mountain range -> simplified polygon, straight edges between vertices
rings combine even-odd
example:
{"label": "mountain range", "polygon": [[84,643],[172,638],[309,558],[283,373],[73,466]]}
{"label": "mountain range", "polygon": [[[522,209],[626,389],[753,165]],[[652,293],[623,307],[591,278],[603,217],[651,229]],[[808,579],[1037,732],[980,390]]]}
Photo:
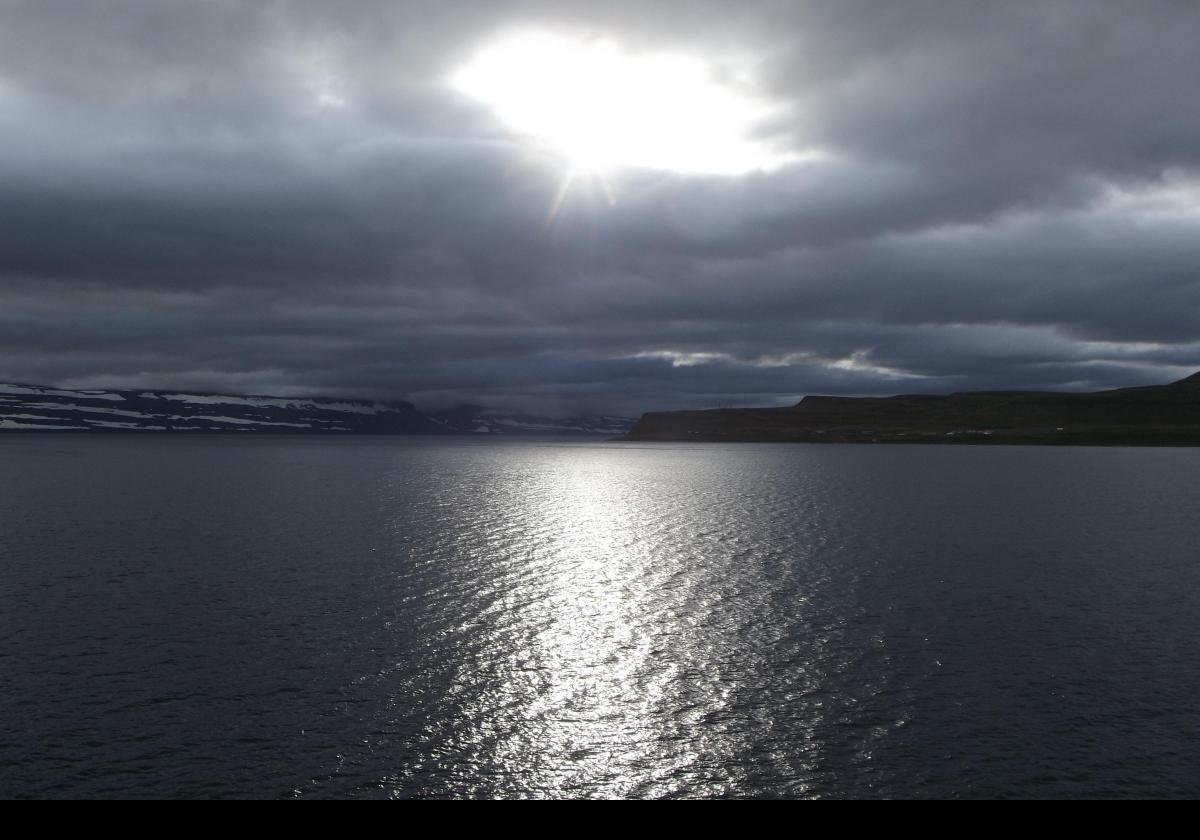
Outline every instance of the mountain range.
{"label": "mountain range", "polygon": [[475,405],[461,405],[445,411],[424,411],[407,402],[313,397],[308,398],[151,390],[114,391],[61,389],[34,385],[0,384],[0,431],[121,432],[399,434],[453,434],[494,435],[531,434],[624,435],[635,421],[631,418],[601,415],[550,417],[494,410]]}
{"label": "mountain range", "polygon": [[808,396],[792,407],[724,409],[646,413],[632,428],[625,439],[637,441],[732,441],[994,443],[1121,445],[1200,445],[1200,377],[1199,373],[1173,383],[1086,393],[1023,391],[962,392],[945,395],[905,395],[879,398],[861,397]]}

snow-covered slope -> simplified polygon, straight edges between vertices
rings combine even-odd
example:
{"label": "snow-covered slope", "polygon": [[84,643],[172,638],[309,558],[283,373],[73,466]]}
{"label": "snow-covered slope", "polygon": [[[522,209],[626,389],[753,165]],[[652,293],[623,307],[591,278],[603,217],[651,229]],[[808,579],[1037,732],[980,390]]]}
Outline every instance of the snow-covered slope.
{"label": "snow-covered slope", "polygon": [[624,434],[634,422],[632,418],[606,417],[549,418],[497,412],[470,405],[439,413],[424,413],[410,403],[320,398],[295,398],[190,392],[69,390],[28,385],[0,384],[0,431],[203,432],[348,433],[389,434]]}

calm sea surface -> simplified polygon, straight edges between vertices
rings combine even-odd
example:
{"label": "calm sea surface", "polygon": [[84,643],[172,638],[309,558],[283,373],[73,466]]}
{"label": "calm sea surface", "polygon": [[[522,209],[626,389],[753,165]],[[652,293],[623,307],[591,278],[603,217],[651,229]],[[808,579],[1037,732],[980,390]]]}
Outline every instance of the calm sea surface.
{"label": "calm sea surface", "polygon": [[0,797],[773,797],[1194,796],[1200,794],[1200,450],[887,446],[614,444],[596,442],[417,439],[41,437],[3,435],[0,450]]}

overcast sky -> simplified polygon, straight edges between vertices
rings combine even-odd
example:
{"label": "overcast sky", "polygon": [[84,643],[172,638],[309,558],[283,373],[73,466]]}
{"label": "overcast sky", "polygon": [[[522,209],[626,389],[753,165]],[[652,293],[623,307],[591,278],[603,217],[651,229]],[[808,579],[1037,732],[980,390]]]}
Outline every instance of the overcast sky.
{"label": "overcast sky", "polygon": [[[1200,369],[1200,2],[1130,2],[664,2],[224,2],[0,0],[0,380],[72,387],[147,387],[407,398],[430,407],[464,400],[502,407],[629,412],[682,407],[789,404],[807,393],[879,394],[1003,387],[1085,389],[1169,381]],[[777,156],[769,166],[736,174],[621,166],[574,179],[550,217],[571,162],[451,81],[490,45],[532,31],[580,45],[603,44],[620,57],[687,56],[713,81],[763,108],[746,138]]]}

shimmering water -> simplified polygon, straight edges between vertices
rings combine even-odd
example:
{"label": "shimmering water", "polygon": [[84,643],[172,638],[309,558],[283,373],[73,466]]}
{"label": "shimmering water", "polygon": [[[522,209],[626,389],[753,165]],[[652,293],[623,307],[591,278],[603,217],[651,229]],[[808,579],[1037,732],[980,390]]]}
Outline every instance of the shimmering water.
{"label": "shimmering water", "polygon": [[625,445],[552,441],[0,437],[0,796],[374,797],[1183,796],[1200,794],[1200,450],[1169,450],[766,445]]}

